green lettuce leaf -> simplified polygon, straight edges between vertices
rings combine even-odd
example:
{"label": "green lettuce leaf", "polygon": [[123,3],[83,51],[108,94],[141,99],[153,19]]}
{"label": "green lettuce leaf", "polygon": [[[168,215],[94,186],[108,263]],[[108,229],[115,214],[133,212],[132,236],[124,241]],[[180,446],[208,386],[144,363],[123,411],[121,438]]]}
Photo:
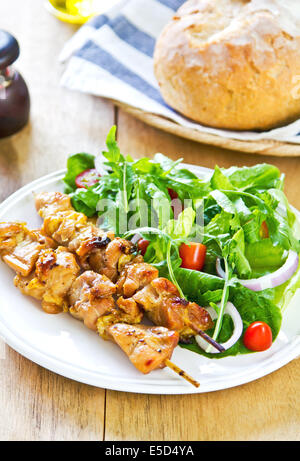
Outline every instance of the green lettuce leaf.
{"label": "green lettuce leaf", "polygon": [[226,170],[223,170],[224,176],[225,174],[233,186],[239,189],[244,190],[255,188],[260,189],[267,189],[277,187],[281,187],[282,180],[279,169],[273,165],[265,164],[260,164],[250,167],[244,167],[240,168],[236,167],[232,167]]}

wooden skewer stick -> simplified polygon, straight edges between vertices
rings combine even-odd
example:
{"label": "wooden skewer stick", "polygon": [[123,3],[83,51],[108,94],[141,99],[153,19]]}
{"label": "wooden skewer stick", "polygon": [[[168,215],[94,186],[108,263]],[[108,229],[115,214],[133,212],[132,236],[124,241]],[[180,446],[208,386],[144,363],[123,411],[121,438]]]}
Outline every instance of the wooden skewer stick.
{"label": "wooden skewer stick", "polygon": [[225,348],[214,340],[208,335],[201,330],[200,329],[196,329],[195,327],[191,325],[191,328],[200,336],[215,348],[220,352],[224,352],[225,350]]}
{"label": "wooden skewer stick", "polygon": [[198,388],[200,385],[200,383],[198,382],[187,374],[187,373],[175,364],[168,359],[165,360],[165,365],[171,369],[181,377],[185,379],[185,380],[189,382],[194,386]]}

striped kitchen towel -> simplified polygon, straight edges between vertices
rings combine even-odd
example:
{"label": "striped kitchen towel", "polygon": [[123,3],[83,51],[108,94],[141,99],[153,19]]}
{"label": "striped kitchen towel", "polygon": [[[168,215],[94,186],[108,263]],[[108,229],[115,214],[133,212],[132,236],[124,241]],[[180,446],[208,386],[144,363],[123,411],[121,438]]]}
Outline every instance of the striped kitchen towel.
{"label": "striped kitchen towel", "polygon": [[286,126],[262,133],[250,132],[236,132],[206,127],[192,121],[170,108],[163,100],[153,70],[153,54],[156,40],[165,25],[185,0],[113,0],[114,6],[104,14],[94,18],[84,25],[64,47],[60,56],[60,60],[67,63],[61,82],[64,87],[119,101],[147,112],[157,114],[166,117],[183,126],[211,134],[218,135],[232,139],[256,141],[264,139],[269,139],[300,144],[300,120]]}

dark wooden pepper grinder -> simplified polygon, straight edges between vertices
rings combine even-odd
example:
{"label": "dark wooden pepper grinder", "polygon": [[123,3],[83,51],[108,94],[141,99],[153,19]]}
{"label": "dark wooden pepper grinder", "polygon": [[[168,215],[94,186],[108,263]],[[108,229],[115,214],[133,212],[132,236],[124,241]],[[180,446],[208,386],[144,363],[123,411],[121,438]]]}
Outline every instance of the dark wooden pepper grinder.
{"label": "dark wooden pepper grinder", "polygon": [[11,66],[19,56],[20,50],[17,40],[9,33],[0,29],[0,138],[12,135],[17,132],[25,126],[29,119],[30,99],[27,86],[20,73]]}

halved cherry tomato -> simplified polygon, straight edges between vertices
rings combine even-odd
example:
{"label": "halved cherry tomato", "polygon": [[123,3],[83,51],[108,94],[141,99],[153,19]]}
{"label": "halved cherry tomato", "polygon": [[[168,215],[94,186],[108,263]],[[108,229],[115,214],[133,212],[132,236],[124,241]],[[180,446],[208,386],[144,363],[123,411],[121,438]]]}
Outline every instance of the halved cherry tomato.
{"label": "halved cherry tomato", "polygon": [[244,335],[243,340],[244,344],[249,350],[254,351],[263,351],[268,349],[272,344],[272,331],[268,324],[264,322],[260,321],[256,321],[249,325]]}
{"label": "halved cherry tomato", "polygon": [[146,252],[147,248],[149,244],[149,241],[145,239],[143,239],[141,238],[137,243],[138,248],[142,255],[144,256]]}
{"label": "halved cherry tomato", "polygon": [[266,221],[263,221],[261,225],[260,234],[260,235],[262,239],[267,238],[269,238],[269,232],[268,227]]}
{"label": "halved cherry tomato", "polygon": [[200,243],[194,242],[190,242],[190,244],[181,244],[179,251],[180,257],[182,261],[181,267],[193,270],[197,270],[200,271],[203,267],[205,262],[206,252],[206,246]]}
{"label": "halved cherry tomato", "polygon": [[90,187],[97,183],[99,180],[101,176],[96,169],[87,169],[82,172],[76,177],[75,182],[76,186],[79,188],[85,188]]}

